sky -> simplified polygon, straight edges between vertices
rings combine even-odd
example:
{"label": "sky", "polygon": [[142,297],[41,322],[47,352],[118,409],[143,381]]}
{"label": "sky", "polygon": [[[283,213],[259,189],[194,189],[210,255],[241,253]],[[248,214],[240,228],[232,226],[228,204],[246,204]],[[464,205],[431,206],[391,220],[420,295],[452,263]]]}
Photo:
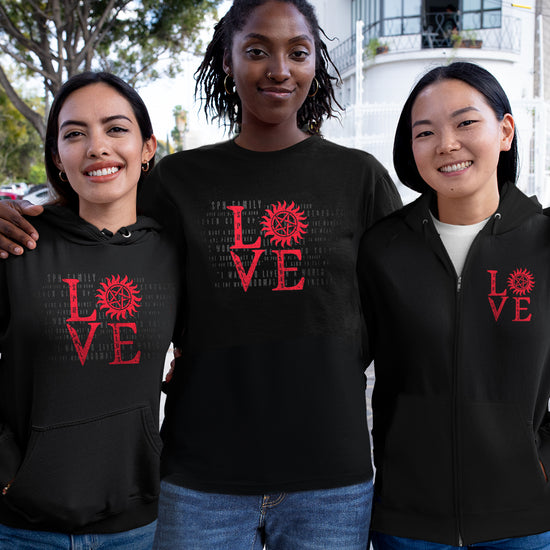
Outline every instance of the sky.
{"label": "sky", "polygon": [[[196,146],[224,139],[225,133],[215,124],[209,124],[203,114],[199,114],[200,103],[195,102],[193,95],[195,83],[193,76],[201,61],[200,57],[185,55],[184,60],[184,69],[182,74],[173,79],[164,78],[156,81],[145,87],[140,87],[138,91],[145,102],[149,111],[157,139],[164,141],[174,127],[173,109],[177,105],[181,105],[189,114],[189,146]],[[206,26],[202,39],[206,46],[213,33],[214,20]],[[231,6],[232,0],[226,0],[218,7],[218,16],[222,17]]]}

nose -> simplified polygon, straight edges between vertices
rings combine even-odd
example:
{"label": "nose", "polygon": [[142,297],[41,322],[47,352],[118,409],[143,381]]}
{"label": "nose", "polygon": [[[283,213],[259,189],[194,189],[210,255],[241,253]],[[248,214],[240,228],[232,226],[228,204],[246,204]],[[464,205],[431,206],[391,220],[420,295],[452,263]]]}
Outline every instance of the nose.
{"label": "nose", "polygon": [[109,153],[109,147],[107,141],[106,136],[99,134],[94,133],[89,136],[88,148],[87,153],[88,157],[92,158],[96,158],[110,154]]}
{"label": "nose", "polygon": [[442,132],[437,146],[437,154],[444,154],[452,152],[460,149],[460,143],[456,136],[454,132],[448,130]]}
{"label": "nose", "polygon": [[269,79],[278,82],[283,82],[290,77],[290,68],[288,60],[286,55],[283,54],[279,55],[273,55],[270,59],[270,61],[266,75]]}

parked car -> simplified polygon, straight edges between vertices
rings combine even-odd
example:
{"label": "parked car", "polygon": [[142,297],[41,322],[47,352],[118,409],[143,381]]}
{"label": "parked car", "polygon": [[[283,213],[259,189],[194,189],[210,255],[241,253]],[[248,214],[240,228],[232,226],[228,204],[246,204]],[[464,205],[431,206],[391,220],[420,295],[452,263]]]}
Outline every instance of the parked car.
{"label": "parked car", "polygon": [[13,199],[20,199],[21,195],[14,193],[10,191],[6,191],[2,189],[0,189],[0,200]]}
{"label": "parked car", "polygon": [[38,184],[40,185],[29,186],[29,192],[23,195],[23,199],[27,200],[32,203],[36,205],[41,205],[51,201],[55,197],[49,187],[45,184]]}
{"label": "parked car", "polygon": [[24,182],[16,182],[8,184],[0,186],[0,191],[5,192],[12,192],[20,197],[29,191],[29,185]]}

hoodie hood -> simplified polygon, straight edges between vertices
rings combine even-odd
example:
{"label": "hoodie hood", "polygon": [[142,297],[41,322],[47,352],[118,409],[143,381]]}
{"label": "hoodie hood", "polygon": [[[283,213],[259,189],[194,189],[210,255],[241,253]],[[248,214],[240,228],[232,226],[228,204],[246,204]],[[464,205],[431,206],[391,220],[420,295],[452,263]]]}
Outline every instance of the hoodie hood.
{"label": "hoodie hood", "polygon": [[[513,184],[505,184],[502,188],[498,207],[483,230],[495,234],[502,234],[517,228],[528,218],[536,213],[542,213],[542,207],[535,197],[528,197]],[[426,230],[430,222],[430,211],[435,200],[434,193],[425,193],[409,206],[404,208],[403,211],[407,224],[413,228]]]}
{"label": "hoodie hood", "polygon": [[44,211],[39,218],[35,218],[28,220],[32,223],[39,219],[38,226],[42,222],[61,230],[63,235],[70,241],[83,245],[95,245],[99,244],[118,245],[126,245],[138,242],[144,238],[152,231],[161,231],[161,225],[150,217],[138,216],[136,223],[128,226],[124,226],[114,233],[106,229],[101,230],[83,219],[69,208],[62,206],[49,205],[44,207]]}

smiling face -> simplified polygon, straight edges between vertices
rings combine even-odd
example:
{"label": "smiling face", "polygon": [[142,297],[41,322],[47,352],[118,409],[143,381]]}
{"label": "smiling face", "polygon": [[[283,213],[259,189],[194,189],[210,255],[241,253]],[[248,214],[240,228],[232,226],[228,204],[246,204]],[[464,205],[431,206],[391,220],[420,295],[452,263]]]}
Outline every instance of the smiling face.
{"label": "smiling face", "polygon": [[479,211],[487,211],[489,216],[497,208],[499,197],[497,171],[500,151],[509,150],[514,134],[514,120],[508,113],[500,122],[483,95],[471,86],[459,80],[453,79],[434,83],[423,89],[413,103],[411,120],[412,130],[412,149],[418,171],[423,179],[437,194],[440,213],[452,211],[454,201],[465,203]]}
{"label": "smiling face", "polygon": [[135,218],[137,187],[141,172],[141,165],[153,157],[156,147],[156,141],[154,136],[144,143],[137,119],[129,102],[111,86],[103,83],[95,83],[79,89],[70,94],[65,101],[59,113],[56,164],[66,174],[70,184],[79,197],[79,214],[85,219],[94,218],[96,212],[106,208],[117,208],[123,218],[127,217],[123,212],[133,212]]}
{"label": "smiling face", "polygon": [[306,19],[296,7],[291,4],[274,0],[257,7],[250,14],[243,28],[234,35],[231,52],[226,52],[224,59],[224,71],[232,76],[242,105],[242,113],[241,134],[246,135],[249,131],[282,130],[294,136],[298,135],[297,120],[297,112],[305,101],[315,74],[315,41]]}

